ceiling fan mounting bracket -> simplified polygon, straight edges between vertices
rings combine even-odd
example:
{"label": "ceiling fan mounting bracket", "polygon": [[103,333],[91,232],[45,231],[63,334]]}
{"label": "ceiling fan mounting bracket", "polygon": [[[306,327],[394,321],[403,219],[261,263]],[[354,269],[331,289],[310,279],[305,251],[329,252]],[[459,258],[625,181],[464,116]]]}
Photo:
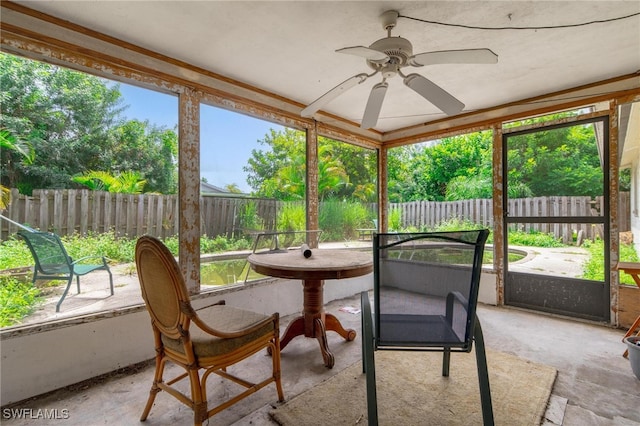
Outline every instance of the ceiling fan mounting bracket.
{"label": "ceiling fan mounting bracket", "polygon": [[396,26],[397,22],[397,18],[399,17],[399,13],[394,10],[390,10],[383,13],[380,17],[383,29],[389,32]]}

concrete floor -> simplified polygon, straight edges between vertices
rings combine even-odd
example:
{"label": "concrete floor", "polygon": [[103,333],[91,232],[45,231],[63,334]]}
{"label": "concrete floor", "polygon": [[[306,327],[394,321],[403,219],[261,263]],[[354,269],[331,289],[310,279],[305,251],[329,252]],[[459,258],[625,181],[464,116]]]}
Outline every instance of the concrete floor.
{"label": "concrete floor", "polygon": [[[488,347],[555,367],[559,371],[544,424],[573,426],[606,425],[640,426],[640,381],[633,375],[628,361],[621,356],[626,346],[621,342],[624,331],[599,325],[519,310],[481,305],[478,310]],[[69,417],[60,420],[9,419],[5,409],[2,413],[2,425],[136,425],[147,398],[153,374],[153,366],[145,366],[138,369],[115,373],[108,378],[78,385],[23,402],[15,408],[29,408],[36,415],[38,409],[57,410],[58,417]],[[335,333],[328,333],[329,345],[335,356],[336,364],[332,370],[324,368],[316,340],[299,337],[293,340],[282,353],[283,385],[286,399],[290,399],[329,378],[361,359],[360,332],[360,315],[339,311],[342,306],[359,306],[359,296],[328,303],[326,310],[336,315],[345,326],[358,330],[358,336],[354,342],[345,342]],[[273,425],[268,413],[277,398],[274,384],[269,386],[210,419],[209,424],[224,425]],[[191,424],[193,415],[190,410],[165,393],[160,393],[145,425]],[[270,358],[261,352],[242,366],[244,374],[261,373],[270,370]],[[233,389],[219,383],[219,379],[211,377],[209,400],[213,402]],[[285,317],[280,321],[283,330],[293,317]]]}

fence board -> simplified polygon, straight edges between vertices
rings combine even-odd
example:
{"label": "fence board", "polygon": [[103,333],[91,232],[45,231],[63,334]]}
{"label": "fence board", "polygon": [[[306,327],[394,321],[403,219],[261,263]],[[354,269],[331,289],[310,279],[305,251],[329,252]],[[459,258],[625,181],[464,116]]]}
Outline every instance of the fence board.
{"label": "fence board", "polygon": [[[84,234],[90,230],[97,233],[113,231],[116,235],[132,237],[147,234],[163,238],[178,235],[178,197],[174,195],[145,194],[141,195],[112,194],[107,192],[82,190],[34,190],[32,197],[19,194],[17,189],[11,189],[12,201],[4,215],[14,221],[37,229],[52,230],[64,236],[76,232]],[[222,235],[231,237],[243,231],[242,214],[249,203],[253,203],[264,230],[276,230],[277,211],[284,203],[273,200],[252,198],[230,198],[205,196],[201,198],[202,232],[211,237]],[[448,202],[416,201],[389,205],[391,209],[401,209],[402,227],[413,227],[417,229],[430,229],[452,218],[468,221],[491,228],[493,224],[493,207],[491,198]],[[510,215],[526,215],[531,217],[576,215],[583,216],[599,216],[603,210],[604,197],[536,197],[525,199],[510,199],[508,207]],[[570,241],[574,232],[582,231],[585,238],[602,237],[602,225],[593,226],[586,224],[529,224],[524,228],[546,233],[553,232],[556,236]],[[620,193],[619,232],[630,230],[630,193]],[[0,219],[0,239],[5,240],[20,229],[16,226]],[[376,208],[373,204],[370,208],[375,214]]]}

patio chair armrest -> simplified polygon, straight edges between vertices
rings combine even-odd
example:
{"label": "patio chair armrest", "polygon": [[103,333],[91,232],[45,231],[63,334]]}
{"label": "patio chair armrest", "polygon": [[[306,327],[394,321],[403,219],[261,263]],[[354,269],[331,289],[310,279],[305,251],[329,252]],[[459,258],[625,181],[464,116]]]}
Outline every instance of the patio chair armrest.
{"label": "patio chair armrest", "polygon": [[446,300],[446,311],[445,313],[448,324],[452,324],[453,320],[453,312],[454,300],[457,300],[462,306],[465,311],[467,311],[468,304],[468,300],[458,291],[453,291],[448,293]]}
{"label": "patio chair armrest", "polygon": [[454,298],[458,300],[462,305],[466,307],[468,304],[468,300],[458,291],[453,291],[448,293],[447,298],[447,305],[449,305],[449,301],[450,299],[452,304]]}
{"label": "patio chair armrest", "polygon": [[274,329],[275,333],[279,333],[279,313],[274,313],[263,320],[256,323],[249,327],[233,332],[227,332],[214,329],[209,326],[196,315],[192,317],[192,322],[199,328],[206,333],[221,338],[235,338],[244,336],[254,332],[267,325],[270,323],[274,323]]}
{"label": "patio chair armrest", "polygon": [[[370,302],[368,292],[364,290],[361,294],[361,327],[363,335],[362,337],[363,341],[363,350],[369,348],[365,346],[365,340],[370,339],[372,342],[375,338],[375,325],[373,319],[373,315]],[[375,351],[375,343],[374,341],[372,348]]]}
{"label": "patio chair armrest", "polygon": [[108,264],[105,256],[95,255],[91,255],[93,256],[87,256],[74,260],[70,257],[69,258],[71,262],[73,265],[78,264],[82,261],[89,259],[101,259],[104,265],[104,266],[108,266]]}

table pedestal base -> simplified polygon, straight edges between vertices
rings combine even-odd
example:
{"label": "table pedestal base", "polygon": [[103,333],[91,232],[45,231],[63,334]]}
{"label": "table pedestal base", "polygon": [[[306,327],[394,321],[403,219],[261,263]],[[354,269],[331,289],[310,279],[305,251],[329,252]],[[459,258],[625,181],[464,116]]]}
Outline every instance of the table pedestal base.
{"label": "table pedestal base", "polygon": [[335,361],[334,356],[329,349],[326,334],[327,331],[335,331],[347,341],[353,341],[357,335],[354,329],[345,329],[337,318],[333,315],[324,312],[323,307],[323,280],[306,280],[303,282],[304,290],[304,305],[302,315],[294,319],[289,325],[281,337],[280,342],[281,350],[285,348],[290,341],[294,338],[301,335],[311,338],[316,338],[319,343],[325,366],[328,368],[333,368]]}

